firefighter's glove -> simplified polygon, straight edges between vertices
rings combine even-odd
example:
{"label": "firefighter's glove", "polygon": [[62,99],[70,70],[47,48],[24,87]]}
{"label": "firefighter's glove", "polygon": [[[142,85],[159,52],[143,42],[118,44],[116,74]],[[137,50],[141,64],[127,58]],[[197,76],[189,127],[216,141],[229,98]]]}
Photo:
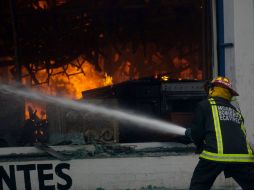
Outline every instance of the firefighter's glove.
{"label": "firefighter's glove", "polygon": [[185,132],[185,135],[184,136],[180,136],[177,138],[177,142],[183,143],[184,144],[188,144],[192,143],[191,134],[190,136],[191,131],[190,128],[187,128]]}

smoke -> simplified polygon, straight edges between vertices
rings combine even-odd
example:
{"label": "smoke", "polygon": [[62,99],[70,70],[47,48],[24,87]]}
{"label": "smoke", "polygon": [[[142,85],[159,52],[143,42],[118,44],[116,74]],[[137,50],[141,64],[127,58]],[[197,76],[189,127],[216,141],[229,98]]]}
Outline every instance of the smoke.
{"label": "smoke", "polygon": [[33,91],[30,89],[13,86],[4,84],[0,84],[0,92],[9,95],[26,98],[42,102],[54,104],[62,106],[80,111],[88,111],[94,113],[101,114],[105,116],[113,118],[118,120],[131,122],[140,126],[144,128],[156,130],[161,132],[174,134],[179,135],[185,135],[185,128],[176,125],[171,123],[152,118],[149,118],[141,115],[133,114],[119,110],[107,108],[102,106],[98,106],[90,103],[79,102],[72,100],[64,98],[51,96],[38,92]]}

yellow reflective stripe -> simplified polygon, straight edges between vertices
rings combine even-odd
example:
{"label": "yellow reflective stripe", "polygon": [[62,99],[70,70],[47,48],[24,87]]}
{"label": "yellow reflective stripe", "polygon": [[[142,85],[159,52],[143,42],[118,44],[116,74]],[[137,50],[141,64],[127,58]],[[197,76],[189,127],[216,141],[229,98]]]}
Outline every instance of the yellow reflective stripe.
{"label": "yellow reflective stripe", "polygon": [[245,135],[247,148],[248,150],[248,154],[252,154],[253,153],[249,143],[248,142],[247,138],[246,129],[243,124],[242,122],[241,124],[241,128]]}
{"label": "yellow reflective stripe", "polygon": [[214,153],[206,151],[203,151],[200,155],[200,157],[206,159],[214,161],[218,161],[235,162],[254,162],[254,155],[246,154],[222,154]]}
{"label": "yellow reflective stripe", "polygon": [[237,111],[237,112],[242,120],[241,123],[241,128],[244,134],[245,134],[246,142],[248,153],[248,154],[252,154],[253,152],[248,142],[247,138],[246,129],[243,123],[243,118],[241,112]]}
{"label": "yellow reflective stripe", "polygon": [[252,150],[249,143],[248,143],[246,139],[247,146],[248,152],[248,154],[253,154]]}
{"label": "yellow reflective stripe", "polygon": [[221,130],[219,117],[218,110],[216,103],[213,98],[210,98],[209,100],[212,110],[213,117],[214,123],[215,133],[216,133],[217,149],[218,153],[221,154],[223,153],[223,144]]}
{"label": "yellow reflective stripe", "polygon": [[221,153],[222,155],[223,151],[223,143],[221,130],[220,123],[220,122],[218,110],[217,104],[216,106],[213,106],[215,110],[216,117],[215,121],[216,119],[216,125],[217,123],[216,127],[217,129],[218,143],[219,141],[218,153]]}

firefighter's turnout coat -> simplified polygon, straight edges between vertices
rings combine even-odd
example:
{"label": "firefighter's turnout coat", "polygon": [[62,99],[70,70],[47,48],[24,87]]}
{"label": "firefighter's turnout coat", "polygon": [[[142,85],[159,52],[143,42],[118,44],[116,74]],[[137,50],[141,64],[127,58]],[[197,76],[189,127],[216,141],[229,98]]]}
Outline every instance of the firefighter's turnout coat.
{"label": "firefighter's turnout coat", "polygon": [[254,156],[251,148],[246,138],[246,131],[244,125],[244,120],[242,115],[240,111],[235,108],[228,100],[221,98],[217,97],[213,97],[202,101],[198,104],[192,124],[191,129],[191,136],[194,142],[200,151],[200,158],[213,161],[224,162],[254,162]]}

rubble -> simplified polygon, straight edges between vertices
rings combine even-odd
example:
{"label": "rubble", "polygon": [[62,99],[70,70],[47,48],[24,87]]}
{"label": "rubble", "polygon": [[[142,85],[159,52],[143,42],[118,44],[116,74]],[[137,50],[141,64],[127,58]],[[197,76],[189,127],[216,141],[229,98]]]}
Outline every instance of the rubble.
{"label": "rubble", "polygon": [[[113,158],[118,157],[116,158],[127,157],[153,157],[170,156],[183,155],[190,154],[194,152],[194,144],[185,145],[178,143],[133,143],[131,144],[102,144],[80,145],[74,145],[54,146],[50,146],[53,150],[62,154],[70,159],[80,159],[103,158]],[[51,156],[46,152],[42,150],[39,150],[34,147],[26,147],[26,149],[19,152],[16,151],[16,154],[8,153],[4,154],[4,149],[8,149],[4,147],[0,156],[0,161],[34,160],[57,159]],[[12,148],[14,153],[15,152],[14,148]]]}

